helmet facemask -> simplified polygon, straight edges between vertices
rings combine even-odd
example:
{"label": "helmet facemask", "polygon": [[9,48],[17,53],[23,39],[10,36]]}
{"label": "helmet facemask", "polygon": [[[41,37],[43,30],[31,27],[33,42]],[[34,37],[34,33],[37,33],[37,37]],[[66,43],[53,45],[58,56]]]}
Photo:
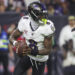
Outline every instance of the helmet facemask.
{"label": "helmet facemask", "polygon": [[44,25],[47,23],[47,12],[43,13],[40,13],[39,17],[38,15],[38,20],[39,24]]}
{"label": "helmet facemask", "polygon": [[[40,24],[39,25],[43,25],[47,23],[47,10],[43,10],[42,7],[35,4],[32,7],[29,7],[29,12],[33,20]],[[35,5],[36,5],[36,6]],[[34,7],[35,6],[35,7]]]}

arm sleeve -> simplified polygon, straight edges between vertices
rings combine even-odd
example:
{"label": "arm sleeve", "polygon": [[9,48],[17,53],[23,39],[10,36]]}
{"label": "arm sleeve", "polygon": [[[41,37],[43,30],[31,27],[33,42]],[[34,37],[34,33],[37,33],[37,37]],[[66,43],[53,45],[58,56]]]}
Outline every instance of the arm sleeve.
{"label": "arm sleeve", "polygon": [[52,21],[51,24],[50,23],[48,30],[47,28],[47,32],[48,34],[46,35],[50,37],[51,35],[52,37],[55,32],[55,27]]}
{"label": "arm sleeve", "polygon": [[51,30],[51,34],[54,34],[55,32],[55,27],[53,21],[50,26]]}
{"label": "arm sleeve", "polygon": [[22,17],[18,23],[18,25],[17,29],[21,32],[23,32],[24,28],[24,21]]}

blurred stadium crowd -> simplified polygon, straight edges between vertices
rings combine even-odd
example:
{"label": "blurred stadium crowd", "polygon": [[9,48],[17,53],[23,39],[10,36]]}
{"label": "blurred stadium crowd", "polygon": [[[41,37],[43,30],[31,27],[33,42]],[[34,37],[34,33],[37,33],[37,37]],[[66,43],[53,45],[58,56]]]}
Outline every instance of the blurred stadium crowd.
{"label": "blurred stadium crowd", "polygon": [[[65,14],[63,15],[74,14],[75,12],[75,8],[74,10],[75,4],[75,0],[40,0],[41,2],[45,4],[48,10],[48,13],[51,15],[62,15]],[[26,10],[26,8],[27,10],[26,5],[24,0],[0,0],[0,12],[3,12],[1,13],[6,12],[10,12],[8,11],[13,12],[22,12]]]}
{"label": "blurred stadium crowd", "polygon": [[[45,75],[75,75],[75,15],[74,17],[75,13],[75,0],[40,0],[42,3],[46,5],[48,12],[49,15],[52,16],[59,16],[68,15],[72,15],[74,16],[69,16],[67,20],[68,20],[68,24],[63,27],[60,32],[58,39],[58,41],[54,40],[53,45],[52,52],[51,52],[49,57],[50,57],[45,68]],[[16,50],[12,45],[8,44],[9,42],[8,37],[9,39],[10,34],[13,32],[17,25],[18,24],[13,23],[8,25],[3,25],[3,27],[0,23],[0,63],[1,61],[0,66],[0,75],[2,74],[3,75],[3,73],[4,71],[4,75],[10,75],[13,73],[14,69],[16,63],[19,58],[16,54],[15,51]],[[27,11],[27,6],[26,8],[25,1],[23,0],[0,0],[0,13],[12,12],[21,13]],[[27,75],[31,75],[32,70],[30,70],[32,69],[28,70]],[[18,40],[26,40],[22,37],[24,36],[22,36],[17,39]],[[2,46],[2,43],[8,43],[6,44],[4,45],[6,46]],[[2,41],[2,39],[3,35],[4,37]],[[8,69],[10,73],[8,74]],[[1,51],[2,49],[3,47],[3,51]],[[6,40],[7,42],[4,41]],[[26,75],[25,73],[24,75]],[[9,47],[6,47],[7,46]]]}

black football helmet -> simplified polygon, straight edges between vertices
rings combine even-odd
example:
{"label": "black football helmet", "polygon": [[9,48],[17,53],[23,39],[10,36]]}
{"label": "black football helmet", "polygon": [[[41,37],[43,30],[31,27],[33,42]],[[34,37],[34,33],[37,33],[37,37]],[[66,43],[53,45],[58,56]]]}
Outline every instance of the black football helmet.
{"label": "black football helmet", "polygon": [[46,24],[47,19],[46,21],[47,15],[47,11],[45,5],[38,2],[35,2],[31,3],[28,7],[28,11],[34,21],[40,22]]}

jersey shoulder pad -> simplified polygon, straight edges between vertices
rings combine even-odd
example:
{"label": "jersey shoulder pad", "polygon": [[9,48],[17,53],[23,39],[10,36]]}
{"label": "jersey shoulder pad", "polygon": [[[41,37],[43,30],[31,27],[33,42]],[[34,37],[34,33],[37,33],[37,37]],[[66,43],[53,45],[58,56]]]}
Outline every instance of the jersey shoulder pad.
{"label": "jersey shoulder pad", "polygon": [[29,16],[23,16],[23,20],[24,19],[28,20],[29,18]]}
{"label": "jersey shoulder pad", "polygon": [[18,23],[18,30],[21,32],[23,32],[29,22],[29,17],[27,16],[23,16]]}
{"label": "jersey shoulder pad", "polygon": [[43,35],[46,36],[52,36],[54,34],[55,30],[55,29],[54,25],[52,21],[48,20],[47,22],[49,23],[45,25],[43,29]]}
{"label": "jersey shoulder pad", "polygon": [[47,23],[48,26],[49,24],[49,29],[54,33],[55,32],[55,28],[54,23],[50,20],[48,20]]}

